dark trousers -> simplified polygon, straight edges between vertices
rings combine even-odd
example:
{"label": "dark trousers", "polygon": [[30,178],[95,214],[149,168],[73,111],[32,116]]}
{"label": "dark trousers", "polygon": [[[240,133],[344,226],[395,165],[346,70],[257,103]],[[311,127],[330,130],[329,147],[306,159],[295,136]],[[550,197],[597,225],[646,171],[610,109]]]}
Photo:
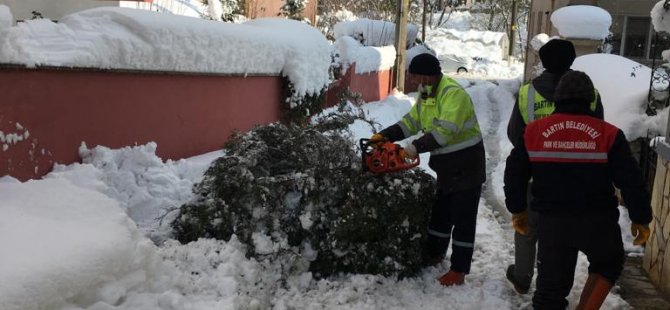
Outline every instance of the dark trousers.
{"label": "dark trousers", "polygon": [[451,238],[453,239],[452,246],[451,269],[458,272],[469,273],[470,269],[474,246],[476,223],[479,201],[481,193],[481,186],[476,188],[455,192],[446,193],[438,191],[437,198],[433,206],[429,228],[427,250],[429,256],[433,257],[444,256]]}
{"label": "dark trousers", "polygon": [[526,235],[522,235],[515,231],[514,235],[515,255],[515,261],[514,276],[520,284],[526,287],[530,287],[534,273],[536,254],[537,232],[537,228],[538,214],[531,210],[529,210],[528,225],[528,232]]}
{"label": "dark trousers", "polygon": [[582,214],[573,216],[549,215],[540,213],[537,226],[538,238],[538,275],[535,293],[533,297],[533,305],[535,309],[565,309],[568,303],[565,298],[569,293],[573,285],[575,269],[579,250],[587,256],[589,263],[589,273],[596,273],[603,276],[614,284],[621,273],[624,261],[624,253],[620,229],[618,223],[618,210],[614,208],[610,211],[594,214]]}
{"label": "dark trousers", "polygon": [[[513,274],[519,284],[525,287],[530,287],[534,273],[536,256],[537,230],[538,213],[530,209],[528,205],[528,232],[526,235],[522,235],[515,231],[514,234],[515,256],[515,265]],[[531,190],[531,183],[528,184],[527,201],[531,202],[533,198]]]}

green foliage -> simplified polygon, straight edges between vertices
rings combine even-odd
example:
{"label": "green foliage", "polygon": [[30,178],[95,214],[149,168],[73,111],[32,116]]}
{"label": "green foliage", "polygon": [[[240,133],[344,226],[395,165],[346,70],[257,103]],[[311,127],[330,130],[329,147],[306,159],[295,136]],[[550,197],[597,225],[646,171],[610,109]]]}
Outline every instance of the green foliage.
{"label": "green foliage", "polygon": [[280,9],[280,14],[289,18],[297,20],[302,20],[302,14],[309,0],[284,0],[284,5]]}
{"label": "green foliage", "polygon": [[318,94],[311,94],[299,95],[295,92],[293,84],[288,79],[284,79],[285,91],[288,95],[286,99],[287,106],[284,110],[282,116],[282,121],[288,123],[299,124],[303,124],[307,122],[311,116],[321,112],[325,103],[326,92],[326,88],[322,89]]}
{"label": "green foliage", "polygon": [[287,266],[285,272],[297,272],[298,266],[305,266],[317,277],[325,277],[340,272],[407,275],[415,274],[421,267],[421,248],[425,239],[430,209],[434,195],[434,179],[419,169],[380,175],[362,173],[360,156],[353,150],[350,139],[341,134],[353,118],[329,118],[325,123],[303,126],[275,124],[257,128],[245,134],[238,134],[225,145],[226,155],[215,161],[206,173],[202,182],[195,187],[195,198],[180,208],[180,214],[172,224],[178,240],[185,243],[202,238],[230,239],[234,234],[247,248],[247,255],[256,259],[278,261]]}

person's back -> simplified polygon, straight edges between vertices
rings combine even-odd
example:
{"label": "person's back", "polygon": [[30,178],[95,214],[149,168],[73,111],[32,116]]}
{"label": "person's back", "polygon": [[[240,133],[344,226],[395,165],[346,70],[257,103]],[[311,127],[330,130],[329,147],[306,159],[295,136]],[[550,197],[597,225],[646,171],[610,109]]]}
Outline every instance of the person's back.
{"label": "person's back", "polygon": [[[520,87],[508,124],[507,133],[510,142],[515,146],[522,142],[522,135],[528,123],[549,115],[554,111],[554,93],[559,80],[565,73],[569,72],[576,55],[573,45],[570,41],[555,39],[548,42],[539,49],[539,56],[545,69],[541,75]],[[515,259],[514,264],[509,265],[506,270],[506,277],[518,293],[524,294],[529,291],[534,273],[536,256],[536,222],[537,214],[531,211],[527,211],[513,216]]]}
{"label": "person's back", "polygon": [[604,121],[588,115],[562,113],[560,109],[555,114],[532,123],[526,129],[525,141],[532,165],[532,183],[531,190],[533,194],[531,208],[536,211],[555,213],[576,214],[587,212],[607,210],[611,212],[616,212],[617,201],[613,186],[614,178],[607,154],[612,147],[624,148],[628,145],[613,145],[617,139],[618,129]]}
{"label": "person's back", "polygon": [[589,103],[593,98],[593,84],[584,72],[573,71],[564,75],[557,88],[555,96],[556,111],[552,115],[529,124],[520,143],[516,145],[508,158],[505,173],[505,192],[507,207],[514,215],[526,211],[528,181],[533,178],[531,208],[538,213],[537,237],[538,241],[538,276],[533,304],[536,309],[564,309],[568,304],[566,298],[572,286],[578,250],[586,254],[589,264],[589,275],[577,309],[599,307],[622,271],[624,253],[618,221],[618,205],[613,186],[620,188],[633,224],[632,229],[636,244],[644,243],[650,233],[646,225],[652,219],[648,195],[637,164],[631,153],[624,133],[616,127],[591,115]]}
{"label": "person's back", "polygon": [[[509,120],[507,130],[508,139],[512,144],[516,144],[519,140],[527,124],[535,120],[551,115],[554,111],[554,93],[559,80],[566,73],[570,71],[570,67],[576,57],[574,47],[571,42],[566,40],[554,39],[549,42],[540,48],[540,57],[545,70],[537,77],[520,87],[515,105]],[[594,115],[601,119],[605,118],[601,99],[596,90],[596,95],[590,106]]]}

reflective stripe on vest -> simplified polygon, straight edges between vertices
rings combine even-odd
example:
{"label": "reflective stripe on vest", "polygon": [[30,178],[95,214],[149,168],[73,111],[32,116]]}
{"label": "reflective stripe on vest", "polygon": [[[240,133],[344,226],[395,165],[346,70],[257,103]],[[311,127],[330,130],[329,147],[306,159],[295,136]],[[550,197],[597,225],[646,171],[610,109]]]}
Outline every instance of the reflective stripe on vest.
{"label": "reflective stripe on vest", "polygon": [[556,159],[601,159],[605,160],[608,158],[606,152],[589,153],[557,152],[547,152],[536,151],[532,152],[528,152],[529,157],[535,158]]}
{"label": "reflective stripe on vest", "polygon": [[[406,120],[419,131],[424,131],[420,121],[413,119],[408,113],[401,120],[396,123],[401,129],[403,133],[405,138],[406,138],[412,135],[412,131],[401,121]],[[450,122],[434,119],[433,124],[437,126],[441,126],[449,129],[456,133],[459,131],[457,125]],[[421,103],[422,101],[421,94],[420,92],[416,104],[417,114],[421,119]],[[457,86],[452,85],[448,85],[442,90],[440,98],[446,95],[449,90]],[[468,129],[474,127],[472,126],[477,125],[476,119],[472,119],[467,122],[467,126],[463,129]],[[437,105],[438,110],[438,114],[441,114],[441,105]],[[443,142],[445,140],[440,134],[440,138]],[[440,145],[444,144],[437,139]]]}
{"label": "reflective stripe on vest", "polygon": [[483,140],[481,135],[478,136],[459,143],[445,146],[446,147],[439,148],[431,152],[431,155],[435,155],[444,154],[455,152],[475,145],[482,141]]}
{"label": "reflective stripe on vest", "polygon": [[[531,82],[521,87],[528,86],[526,101],[526,110],[525,117],[526,124],[536,120],[536,112],[535,108],[536,104],[536,91]],[[599,93],[595,88],[594,90],[594,100],[590,104],[590,108],[592,112],[595,112],[597,108],[597,104]],[[549,113],[542,113],[540,118],[545,117],[549,115],[554,111],[555,107],[553,102],[547,100],[551,104],[550,111],[546,111]],[[545,101],[546,99],[542,97]]]}

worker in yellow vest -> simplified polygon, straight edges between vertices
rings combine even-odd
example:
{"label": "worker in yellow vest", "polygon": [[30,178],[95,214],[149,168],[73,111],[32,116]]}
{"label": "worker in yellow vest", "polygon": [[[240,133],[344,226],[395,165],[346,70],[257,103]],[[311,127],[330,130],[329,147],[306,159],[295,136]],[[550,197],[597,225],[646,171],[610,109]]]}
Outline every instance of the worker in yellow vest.
{"label": "worker in yellow vest", "polygon": [[[559,39],[552,39],[539,49],[539,54],[542,64],[545,69],[541,75],[520,87],[517,100],[508,124],[507,133],[510,141],[516,148],[521,142],[525,128],[529,123],[547,117],[555,111],[554,93],[559,81],[563,75],[571,71],[570,68],[576,57],[574,46],[570,41]],[[515,263],[507,267],[506,278],[511,282],[518,293],[525,294],[529,290],[534,272],[536,256],[536,244],[537,240],[536,229],[537,215],[533,210],[513,215],[512,222],[515,232]],[[589,104],[589,109],[594,117],[604,119],[603,106],[598,92],[594,88],[594,95]]]}
{"label": "worker in yellow vest", "polygon": [[450,270],[438,279],[441,284],[447,286],[463,284],[465,275],[469,273],[474,248],[476,221],[482,185],[486,178],[485,167],[485,151],[480,128],[476,117],[473,103],[468,93],[454,80],[442,74],[439,60],[431,54],[426,53],[415,56],[411,61],[408,69],[410,81],[420,85],[419,100],[401,120],[371,137],[372,142],[385,140],[394,141],[403,140],[421,132],[421,136],[409,144],[404,150],[405,158],[416,158],[419,153],[430,152],[429,166],[437,175],[437,197],[432,209],[431,219],[427,230],[428,240],[423,254],[425,265],[435,265],[442,261],[451,240],[452,250]]}

